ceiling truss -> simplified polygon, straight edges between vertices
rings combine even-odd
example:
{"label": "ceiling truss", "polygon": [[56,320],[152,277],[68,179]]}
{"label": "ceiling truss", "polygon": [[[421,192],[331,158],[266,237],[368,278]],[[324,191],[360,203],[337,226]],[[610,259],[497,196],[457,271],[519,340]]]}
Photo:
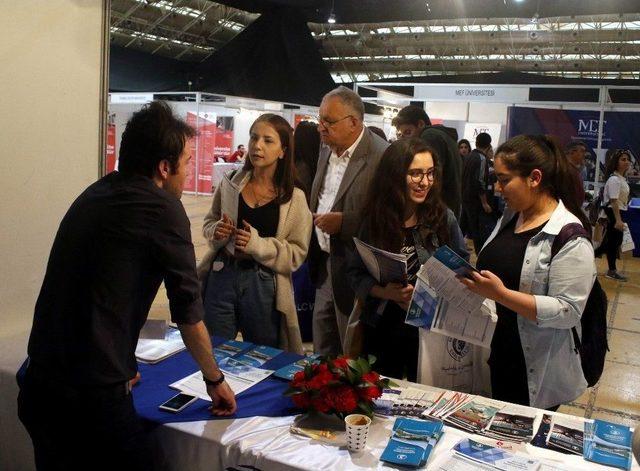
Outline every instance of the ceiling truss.
{"label": "ceiling truss", "polygon": [[[519,19],[460,19],[394,23],[362,24],[309,24],[323,58],[337,82],[367,81],[407,76],[466,74],[512,70],[573,77],[604,78],[640,78],[640,13],[635,14]],[[111,32],[113,44],[181,60],[203,61],[230,40],[258,16],[207,0],[112,0]]]}

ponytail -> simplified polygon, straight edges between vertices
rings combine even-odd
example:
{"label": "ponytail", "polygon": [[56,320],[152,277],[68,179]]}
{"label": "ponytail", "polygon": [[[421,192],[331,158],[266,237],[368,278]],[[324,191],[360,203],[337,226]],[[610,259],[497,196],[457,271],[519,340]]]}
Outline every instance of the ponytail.
{"label": "ponytail", "polygon": [[560,146],[552,136],[542,135],[535,136],[521,135],[513,138],[501,145],[497,150],[495,155],[500,157],[509,169],[515,171],[521,176],[529,176],[534,169],[538,169],[542,172],[541,189],[548,192],[552,197],[562,201],[566,208],[577,217],[586,229],[590,229],[590,224],[585,213],[580,206],[575,190],[575,176],[567,158],[562,151]]}

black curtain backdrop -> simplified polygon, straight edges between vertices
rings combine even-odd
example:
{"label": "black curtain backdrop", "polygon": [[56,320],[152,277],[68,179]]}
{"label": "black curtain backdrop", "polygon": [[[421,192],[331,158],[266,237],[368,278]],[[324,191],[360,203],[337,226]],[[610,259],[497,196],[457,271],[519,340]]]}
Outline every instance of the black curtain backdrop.
{"label": "black curtain backdrop", "polygon": [[272,8],[263,14],[232,40],[202,63],[190,63],[138,52],[118,47],[111,47],[110,72],[110,91],[186,91],[190,90],[319,106],[322,96],[336,86],[319,52],[308,28],[304,17],[296,8]]}

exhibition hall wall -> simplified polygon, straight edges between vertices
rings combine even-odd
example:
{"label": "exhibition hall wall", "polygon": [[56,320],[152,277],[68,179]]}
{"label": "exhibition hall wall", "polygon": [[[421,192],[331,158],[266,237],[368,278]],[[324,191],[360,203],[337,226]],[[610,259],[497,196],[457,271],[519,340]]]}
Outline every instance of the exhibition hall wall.
{"label": "exhibition hall wall", "polygon": [[0,101],[2,108],[0,115],[0,146],[4,155],[0,162],[0,217],[2,221],[0,289],[1,308],[0,351],[0,469],[7,471],[34,469],[32,447],[26,432],[17,419],[15,372],[26,356],[27,340],[36,299],[42,280],[52,242],[61,219],[74,198],[99,176],[100,155],[103,147],[100,137],[102,118],[100,111],[106,83],[102,81],[106,59],[107,10],[106,1],[59,0],[55,2],[0,0],[0,29],[3,39],[0,43]]}

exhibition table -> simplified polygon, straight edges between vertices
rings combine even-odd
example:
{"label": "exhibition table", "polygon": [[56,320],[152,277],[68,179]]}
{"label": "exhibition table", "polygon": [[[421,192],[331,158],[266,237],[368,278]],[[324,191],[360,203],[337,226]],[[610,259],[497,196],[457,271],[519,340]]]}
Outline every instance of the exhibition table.
{"label": "exhibition table", "polygon": [[[242,408],[249,408],[258,415],[262,409],[271,417],[260,416],[226,419],[212,417],[208,420],[196,420],[199,413],[202,418],[203,410],[194,403],[192,412],[185,411],[167,419],[154,415],[158,405],[173,393],[166,385],[176,379],[176,374],[186,376],[194,371],[195,363],[182,372],[176,370],[176,362],[189,362],[188,353],[184,352],[177,358],[171,358],[156,365],[141,365],[142,381],[139,387],[134,388],[134,396],[138,412],[148,420],[158,425],[153,431],[154,438],[159,441],[166,468],[173,470],[191,470],[244,469],[277,471],[282,470],[339,470],[398,469],[379,461],[380,456],[390,437],[394,418],[374,417],[366,450],[358,454],[350,453],[347,449],[321,443],[290,433],[290,428],[296,417],[288,398],[277,397],[286,387],[287,382],[271,377],[253,388],[263,388],[264,396],[251,389],[238,396],[239,416],[245,415]],[[556,467],[539,469],[586,470],[608,469],[585,460],[580,456],[568,455],[527,444],[514,446],[514,451],[541,460]],[[446,426],[444,435],[435,448],[425,469],[436,470],[450,458],[452,447],[464,437],[491,444],[491,439]],[[264,365],[274,368],[298,356],[285,352]],[[398,381],[401,386],[409,386],[425,390],[434,389],[428,386]],[[536,431],[543,413],[556,414],[536,409],[537,417],[534,427]],[[631,469],[640,470],[636,462]],[[167,376],[167,370],[173,371]]]}

